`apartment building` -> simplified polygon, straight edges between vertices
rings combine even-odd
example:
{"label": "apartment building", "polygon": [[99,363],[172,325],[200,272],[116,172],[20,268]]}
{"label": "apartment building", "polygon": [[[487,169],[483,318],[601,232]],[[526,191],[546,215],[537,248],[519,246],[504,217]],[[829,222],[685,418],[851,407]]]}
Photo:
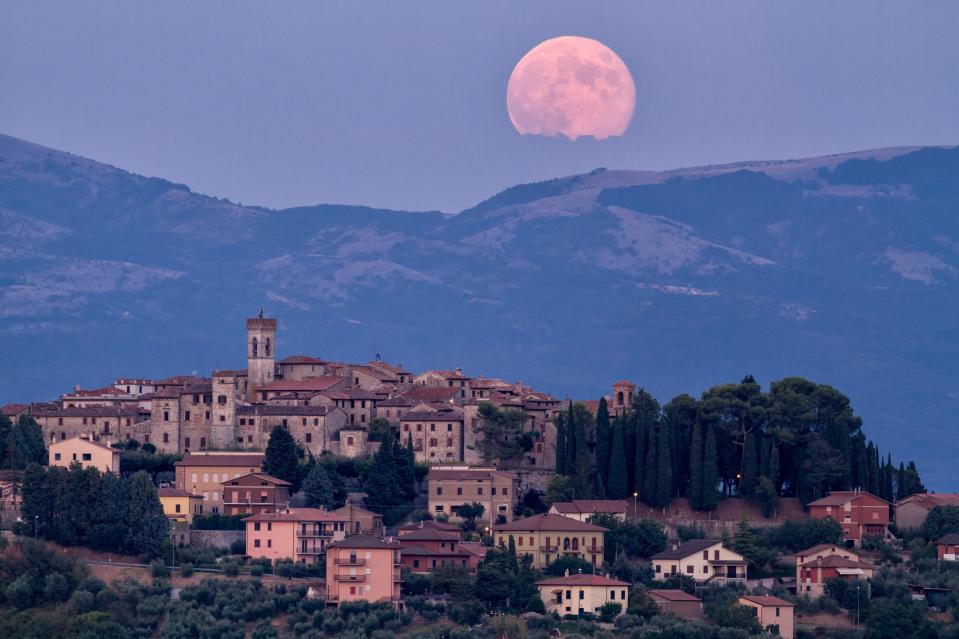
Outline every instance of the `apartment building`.
{"label": "apartment building", "polygon": [[512,536],[516,549],[517,555],[531,555],[534,568],[543,569],[557,558],[571,556],[586,560],[598,567],[603,563],[604,541],[606,528],[559,515],[551,514],[539,514],[533,516],[493,526],[493,535],[497,545],[507,545]]}
{"label": "apartment building", "polygon": [[106,444],[95,441],[86,436],[79,436],[65,440],[52,442],[49,447],[48,460],[48,465],[69,468],[73,463],[77,463],[84,467],[94,467],[104,473],[109,472],[119,475],[120,471],[120,451]]}
{"label": "apartment building", "polygon": [[203,496],[204,513],[223,514],[222,498],[222,482],[253,473],[260,472],[264,457],[262,452],[196,452],[186,454],[180,461],[175,463],[175,488]]}
{"label": "apartment building", "polygon": [[328,605],[336,606],[344,602],[363,600],[373,603],[389,603],[399,606],[401,599],[401,548],[397,541],[372,535],[355,535],[329,545],[326,552],[326,600]]}
{"label": "apartment building", "polygon": [[257,514],[243,520],[246,527],[246,553],[253,558],[264,558],[274,561],[281,559],[289,559],[310,564],[316,563],[331,543],[344,539],[346,535],[347,520],[344,516],[332,513],[322,509],[308,508],[288,508],[277,512]]}
{"label": "apartment building", "polygon": [[221,482],[222,492],[221,508],[224,515],[275,513],[288,507],[292,484],[283,480],[261,472],[256,472],[229,479]]}
{"label": "apartment building", "polygon": [[428,510],[433,516],[446,515],[452,523],[462,521],[458,513],[460,507],[467,503],[478,503],[484,506],[482,520],[495,523],[512,521],[514,508],[517,502],[518,476],[514,473],[491,468],[456,466],[435,466],[430,469],[428,476]]}

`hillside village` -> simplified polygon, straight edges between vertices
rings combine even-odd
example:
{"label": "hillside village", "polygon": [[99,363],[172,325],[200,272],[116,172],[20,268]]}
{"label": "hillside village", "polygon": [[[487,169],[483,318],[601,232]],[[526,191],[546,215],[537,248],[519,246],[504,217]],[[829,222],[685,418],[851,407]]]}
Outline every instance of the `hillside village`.
{"label": "hillside village", "polygon": [[[719,414],[745,404],[774,412],[753,379],[709,390],[698,407],[688,395],[661,406],[631,381],[619,381],[599,400],[563,400],[519,382],[472,376],[460,369],[416,372],[379,360],[348,364],[300,354],[277,359],[277,320],[261,313],[247,320],[246,368],[156,379],[121,377],[102,389],[75,388],[51,402],[3,405],[5,469],[0,476],[0,519],[22,545],[27,537],[151,559],[154,576],[204,563],[226,576],[280,574],[296,581],[298,616],[308,600],[326,635],[360,611],[391,610],[392,621],[444,616],[451,624],[486,625],[480,612],[535,613],[553,621],[524,621],[531,631],[599,622],[603,632],[672,620],[688,632],[771,633],[788,638],[867,628],[862,609],[875,598],[874,611],[924,601],[918,624],[931,628],[957,606],[953,587],[959,583],[959,496],[927,493],[913,464],[896,467],[864,435],[845,398],[832,389],[793,378],[774,383],[771,393],[804,395],[836,410],[823,424],[806,426],[806,448],[778,439],[760,423],[759,411],[740,411],[733,427],[700,423],[709,406]],[[293,625],[293,636],[310,635]]]}

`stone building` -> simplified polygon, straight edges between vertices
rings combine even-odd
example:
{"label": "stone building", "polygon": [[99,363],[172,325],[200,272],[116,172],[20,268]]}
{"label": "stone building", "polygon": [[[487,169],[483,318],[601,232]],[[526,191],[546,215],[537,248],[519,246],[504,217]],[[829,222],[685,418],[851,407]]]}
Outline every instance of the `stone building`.
{"label": "stone building", "polygon": [[441,463],[460,462],[464,460],[463,413],[460,409],[451,406],[435,409],[419,407],[404,414],[400,420],[400,438],[404,443],[411,434],[412,436],[416,461],[431,463]]}

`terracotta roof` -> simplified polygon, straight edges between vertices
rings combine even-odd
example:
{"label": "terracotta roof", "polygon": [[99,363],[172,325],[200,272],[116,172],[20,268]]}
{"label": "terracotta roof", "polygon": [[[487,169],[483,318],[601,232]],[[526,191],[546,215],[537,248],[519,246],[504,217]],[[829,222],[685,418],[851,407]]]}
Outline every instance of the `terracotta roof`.
{"label": "terracotta roof", "polygon": [[320,391],[327,390],[336,385],[344,382],[344,378],[332,376],[323,376],[296,380],[280,380],[264,386],[257,388],[257,392],[278,392],[301,391]]}
{"label": "terracotta roof", "polygon": [[682,590],[672,589],[654,590],[648,590],[647,592],[650,596],[660,598],[667,601],[678,602],[682,601],[701,602],[702,600],[696,596]]}
{"label": "terracotta roof", "polygon": [[166,386],[173,385],[186,385],[186,384],[204,381],[210,381],[205,378],[193,375],[176,375],[164,379],[155,381],[153,385],[162,385]]}
{"label": "terracotta roof", "polygon": [[30,407],[28,404],[17,404],[11,403],[0,407],[0,413],[9,417],[18,415]]}
{"label": "terracotta roof", "polygon": [[441,377],[445,379],[471,379],[470,377],[463,375],[461,371],[455,370],[427,370],[416,377],[422,377],[431,375]]}
{"label": "terracotta roof", "polygon": [[344,513],[348,515],[358,514],[362,516],[370,516],[376,518],[382,517],[382,515],[351,503],[349,503],[339,508],[335,509],[329,512],[336,513]]}
{"label": "terracotta roof", "polygon": [[324,364],[327,362],[321,359],[305,355],[294,355],[285,358],[279,361],[278,364]]}
{"label": "terracotta roof", "polygon": [[853,553],[844,547],[838,544],[820,544],[794,554],[798,556],[807,556],[815,554],[828,549],[837,550],[855,555],[855,553]]}
{"label": "terracotta roof", "polygon": [[468,556],[471,554],[459,548],[447,549],[434,549],[418,544],[407,544],[404,538],[399,540],[402,550],[402,556],[442,556],[447,557],[452,556],[463,557]]}
{"label": "terracotta roof", "polygon": [[457,388],[441,387],[424,387],[415,387],[403,393],[400,397],[417,401],[430,401],[447,402],[459,395],[461,389]]}
{"label": "terracotta roof", "polygon": [[739,598],[764,606],[794,607],[794,604],[774,596],[766,595],[746,595]]}
{"label": "terracotta roof", "polygon": [[408,541],[460,541],[461,535],[457,532],[437,529],[435,528],[420,528],[407,532],[405,532],[399,540],[403,542]]}
{"label": "terracotta roof", "polygon": [[246,454],[238,453],[188,453],[179,461],[175,463],[175,466],[221,467],[223,466],[238,467],[259,467],[263,464],[264,453],[250,453]]}
{"label": "terracotta roof", "polygon": [[614,579],[604,576],[593,574],[579,574],[579,573],[561,577],[548,578],[535,583],[539,586],[602,586],[612,587],[631,586],[629,582]]}
{"label": "terracotta roof", "polygon": [[809,503],[808,506],[839,506],[863,496],[868,496],[886,503],[890,503],[877,496],[864,491],[834,491],[829,495]]}
{"label": "terracotta roof", "polygon": [[489,548],[480,542],[460,542],[459,547],[462,550],[474,556],[481,558],[485,557],[486,553]]}
{"label": "terracotta roof", "polygon": [[408,407],[412,406],[415,402],[411,399],[407,399],[398,397],[396,398],[391,398],[383,400],[378,403],[378,407]]}
{"label": "terracotta roof", "polygon": [[292,486],[291,483],[265,473],[258,472],[254,472],[220,482],[220,485],[230,485],[243,479],[249,477],[255,478],[277,486]]}
{"label": "terracotta roof", "polygon": [[628,504],[623,500],[574,500],[569,502],[557,502],[551,505],[560,513],[579,514],[617,513],[627,513]]}
{"label": "terracotta roof", "polygon": [[401,548],[400,544],[396,540],[382,538],[372,535],[354,535],[329,545],[327,547],[364,549],[395,548]]}
{"label": "terracotta roof", "polygon": [[493,474],[510,479],[519,479],[515,473],[493,469],[486,470],[464,467],[455,469],[435,468],[430,468],[428,475],[428,480],[434,480],[438,481],[449,480],[476,480],[489,479]]}
{"label": "terracotta roof", "polygon": [[255,415],[278,416],[324,416],[330,411],[330,407],[324,406],[298,406],[263,404],[258,405],[240,406],[236,406],[236,414],[246,416]]}
{"label": "terracotta roof", "polygon": [[270,522],[281,521],[304,522],[344,522],[349,520],[345,517],[325,510],[313,508],[292,508],[272,513],[263,513],[244,518],[243,522]]}
{"label": "terracotta roof", "polygon": [[178,391],[180,395],[195,394],[208,394],[212,392],[212,381],[200,381],[185,385]]}
{"label": "terracotta roof", "polygon": [[910,496],[899,501],[895,504],[897,508],[906,504],[915,504],[919,506],[930,510],[937,506],[959,506],[959,494],[949,493],[919,493]]}
{"label": "terracotta roof", "polygon": [[470,388],[475,390],[486,389],[511,389],[513,385],[501,379],[493,378],[478,378],[471,381]]}
{"label": "terracotta roof", "polygon": [[363,400],[378,401],[381,396],[368,390],[358,389],[353,389],[344,391],[337,390],[335,391],[326,391],[319,394],[334,400]]}
{"label": "terracotta roof", "polygon": [[542,514],[535,515],[504,524],[494,525],[494,532],[531,531],[607,532],[606,528],[560,515]]}
{"label": "terracotta roof", "polygon": [[149,411],[141,410],[137,405],[117,407],[105,406],[70,407],[63,408],[49,407],[43,407],[32,410],[30,414],[39,417],[130,417],[142,414],[147,415]]}
{"label": "terracotta roof", "polygon": [[404,537],[405,535],[405,531],[410,531],[424,529],[431,529],[443,531],[455,531],[459,532],[461,529],[458,525],[432,520],[425,520],[420,522],[407,524],[403,526],[398,527],[397,531],[404,531]]}
{"label": "terracotta roof", "polygon": [[462,411],[455,409],[437,409],[430,411],[425,411],[417,410],[409,411],[403,414],[400,419],[402,421],[463,421],[463,416]]}
{"label": "terracotta roof", "polygon": [[873,568],[873,565],[855,560],[847,559],[838,555],[829,555],[820,559],[816,558],[801,564],[801,567],[819,567],[846,568]]}
{"label": "terracotta roof", "polygon": [[249,375],[247,369],[221,369],[219,370],[214,370],[212,374],[215,377],[240,377]]}
{"label": "terracotta roof", "polygon": [[410,375],[411,373],[400,365],[393,365],[381,360],[370,361],[369,364],[371,366],[376,366],[390,371],[397,374],[401,374]]}
{"label": "terracotta roof", "polygon": [[60,446],[66,443],[72,443],[78,440],[86,444],[110,451],[119,455],[119,450],[100,442],[89,439],[89,437],[80,436],[76,436],[61,440],[55,441],[50,443],[49,447]]}
{"label": "terracotta roof", "polygon": [[722,539],[707,539],[703,540],[690,540],[679,545],[674,549],[668,549],[652,556],[651,559],[682,559],[698,553],[714,546],[722,544]]}
{"label": "terracotta roof", "polygon": [[623,386],[630,386],[635,388],[636,386],[634,383],[627,380],[621,380],[614,383],[612,387]]}
{"label": "terracotta roof", "polygon": [[4,470],[0,470],[0,482],[17,482],[21,480],[24,471],[18,470],[14,470],[6,469]]}
{"label": "terracotta roof", "polygon": [[936,541],[936,545],[959,545],[959,533],[951,533],[943,536],[943,537]]}
{"label": "terracotta roof", "polygon": [[72,392],[64,393],[61,397],[92,397],[113,396],[126,395],[126,392],[117,389],[112,385],[94,389],[76,389]]}
{"label": "terracotta roof", "polygon": [[181,489],[169,487],[160,487],[157,491],[159,497],[187,497],[202,498],[202,495],[195,494]]}

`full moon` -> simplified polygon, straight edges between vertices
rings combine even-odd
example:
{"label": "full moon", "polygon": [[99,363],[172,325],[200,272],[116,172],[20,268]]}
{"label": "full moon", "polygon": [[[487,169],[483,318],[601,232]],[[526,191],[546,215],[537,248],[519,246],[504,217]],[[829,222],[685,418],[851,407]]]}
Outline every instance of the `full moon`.
{"label": "full moon", "polygon": [[552,136],[563,135],[573,141],[582,135],[600,139],[622,135],[629,126],[635,108],[635,85],[629,70],[619,56],[599,41],[579,36],[561,36],[544,41],[523,56],[512,71],[507,87],[507,108],[513,126],[521,134]]}

